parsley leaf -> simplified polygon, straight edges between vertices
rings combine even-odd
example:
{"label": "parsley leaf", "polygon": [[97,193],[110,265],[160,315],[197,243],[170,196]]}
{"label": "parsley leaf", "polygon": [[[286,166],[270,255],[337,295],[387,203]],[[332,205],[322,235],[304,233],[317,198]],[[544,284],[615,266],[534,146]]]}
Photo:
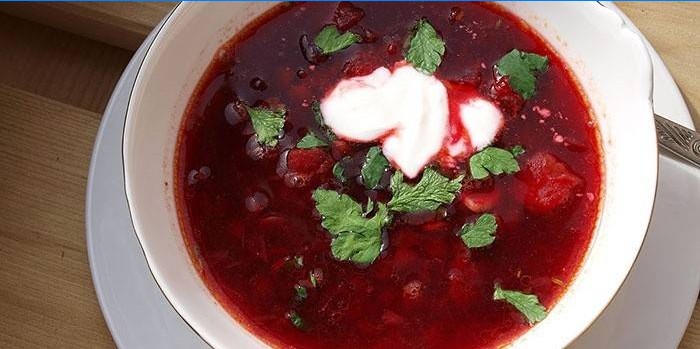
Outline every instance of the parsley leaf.
{"label": "parsley leaf", "polygon": [[416,25],[414,29],[414,34],[409,43],[409,47],[404,58],[409,62],[418,70],[427,75],[432,75],[436,71],[442,60],[442,56],[445,52],[445,44],[431,24],[426,19],[421,19]]}
{"label": "parsley leaf", "polygon": [[347,181],[347,179],[345,176],[345,170],[341,162],[339,161],[333,166],[332,171],[332,172],[335,177],[339,182],[343,183]]}
{"label": "parsley leaf", "polygon": [[515,145],[511,150],[511,152],[515,158],[525,153],[525,149],[520,145]]}
{"label": "parsley leaf", "polygon": [[321,139],[314,133],[310,131],[297,143],[297,147],[303,149],[313,148],[318,147],[323,147],[329,145],[325,141]]}
{"label": "parsley leaf", "polygon": [[495,239],[495,235],[497,228],[496,217],[492,214],[482,214],[474,223],[466,224],[462,227],[460,232],[461,238],[467,247],[472,248],[477,248],[487,246],[493,243]]}
{"label": "parsley leaf", "polygon": [[532,324],[542,321],[547,316],[547,311],[545,307],[540,304],[536,295],[527,294],[516,291],[506,290],[502,289],[500,285],[496,284],[493,296],[493,300],[504,300],[512,305],[526,317],[528,322]]}
{"label": "parsley leaf", "polygon": [[296,292],[296,296],[297,300],[301,301],[307,298],[308,297],[308,293],[306,288],[303,286],[296,284],[295,283],[294,288]]}
{"label": "parsley leaf", "polygon": [[342,33],[333,25],[329,25],[324,27],[314,40],[315,45],[318,46],[322,53],[328,55],[344,49],[361,40],[360,36],[351,32],[346,32]]}
{"label": "parsley leaf", "polygon": [[283,107],[276,110],[271,110],[264,107],[252,107],[246,106],[247,111],[251,120],[254,129],[256,133],[257,140],[264,145],[274,147],[277,143],[281,132],[285,122],[286,109]]}
{"label": "parsley leaf", "polygon": [[316,203],[316,208],[322,216],[322,226],[327,229],[333,237],[331,244],[331,250],[334,256],[340,260],[348,260],[360,264],[368,264],[373,262],[381,251],[382,237],[382,229],[390,220],[388,211],[385,205],[381,203],[377,205],[377,211],[373,218],[365,218],[361,205],[353,200],[350,196],[325,189],[316,189],[312,196]]}
{"label": "parsley leaf", "polygon": [[545,71],[548,65],[548,58],[532,53],[523,52],[516,49],[513,49],[499,60],[496,66],[500,74],[508,77],[508,81],[512,89],[518,93],[525,99],[529,99],[534,96],[536,89],[536,80],[535,73]]}
{"label": "parsley leaf", "polygon": [[496,175],[504,173],[509,174],[517,172],[521,169],[520,168],[512,152],[496,147],[488,147],[470,157],[469,161],[471,174],[474,179],[483,179],[488,177],[490,173]]}
{"label": "parsley leaf", "polygon": [[393,195],[388,205],[391,210],[399,212],[412,212],[437,209],[442,204],[446,204],[451,202],[455,199],[455,194],[461,187],[461,182],[463,175],[451,180],[441,175],[436,171],[428,167],[423,173],[422,177],[418,183],[414,185],[410,185],[403,182],[403,175],[400,171],[396,171],[391,179],[390,188]]}
{"label": "parsley leaf", "polygon": [[366,155],[364,164],[362,165],[361,174],[365,187],[369,189],[375,189],[378,185],[381,179],[389,165],[388,161],[383,155],[381,150],[377,145],[369,149]]}

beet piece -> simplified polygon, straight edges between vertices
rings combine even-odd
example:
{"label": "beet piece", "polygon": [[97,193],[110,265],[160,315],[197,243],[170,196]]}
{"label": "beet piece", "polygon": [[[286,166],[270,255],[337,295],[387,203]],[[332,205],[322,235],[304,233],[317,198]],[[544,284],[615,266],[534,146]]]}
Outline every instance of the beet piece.
{"label": "beet piece", "polygon": [[355,6],[349,2],[341,2],[336,9],[334,14],[333,21],[337,26],[339,30],[344,31],[359,23],[365,14],[363,10]]}
{"label": "beet piece", "polygon": [[525,197],[525,208],[533,212],[544,214],[549,213],[566,206],[572,199],[575,194],[576,190],[582,186],[583,180],[572,172],[567,165],[553,155],[548,153],[544,153],[540,152],[531,157],[527,162],[524,169],[519,176],[526,184],[529,187]]}
{"label": "beet piece", "polygon": [[516,92],[512,90],[507,77],[499,77],[492,86],[489,93],[494,102],[507,117],[515,117],[520,111],[525,102],[522,96],[521,96]]}

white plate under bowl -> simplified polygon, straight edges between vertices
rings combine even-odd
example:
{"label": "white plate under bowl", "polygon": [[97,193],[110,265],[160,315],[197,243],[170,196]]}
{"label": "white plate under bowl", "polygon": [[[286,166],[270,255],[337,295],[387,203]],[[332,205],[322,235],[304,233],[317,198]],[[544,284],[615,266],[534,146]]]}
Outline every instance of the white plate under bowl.
{"label": "white plate under bowl", "polygon": [[[89,257],[98,298],[109,327],[118,346],[122,348],[208,348],[205,344],[187,325],[171,307],[152,278],[130,222],[124,191],[121,156],[121,140],[127,101],[139,66],[153,35],[151,35],[132,60],[119,83],[106,110],[94,149],[87,192],[86,220]],[[671,348],[677,345],[687,324],[700,284],[700,255],[694,252],[700,248],[700,238],[694,225],[696,220],[690,207],[700,207],[700,178],[697,171],[662,156],[660,164],[660,177],[655,210],[647,240],[631,273],[617,297],[591,328],[571,346],[577,348]],[[649,45],[654,63],[655,103],[656,112],[688,126],[693,125],[687,109],[673,80],[656,53]],[[613,4],[605,5],[617,10]]]}

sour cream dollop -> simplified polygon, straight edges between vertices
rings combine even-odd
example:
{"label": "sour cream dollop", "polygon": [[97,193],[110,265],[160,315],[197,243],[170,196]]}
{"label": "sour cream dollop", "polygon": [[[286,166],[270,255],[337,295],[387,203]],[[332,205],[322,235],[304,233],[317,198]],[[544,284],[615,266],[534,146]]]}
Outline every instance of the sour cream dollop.
{"label": "sour cream dollop", "polygon": [[[444,149],[446,155],[463,157],[467,154],[490,145],[502,127],[503,117],[498,108],[486,99],[474,95],[460,102],[458,118],[450,118],[450,105],[446,84],[433,76],[423,74],[408,64],[400,64],[393,71],[381,66],[368,75],[341,80],[322,100],[320,105],[325,123],[341,138],[358,142],[381,141],[383,154],[408,177],[413,178]],[[462,129],[463,136],[456,140],[448,136],[452,126]],[[450,120],[457,120],[461,125],[451,125]]]}

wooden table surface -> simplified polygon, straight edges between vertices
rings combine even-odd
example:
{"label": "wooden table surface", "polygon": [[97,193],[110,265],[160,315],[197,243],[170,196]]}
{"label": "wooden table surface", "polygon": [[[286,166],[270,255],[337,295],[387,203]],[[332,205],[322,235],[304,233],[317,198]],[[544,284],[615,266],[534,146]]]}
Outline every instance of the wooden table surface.
{"label": "wooden table surface", "polygon": [[[114,346],[95,297],[87,259],[84,224],[84,200],[89,161],[94,140],[105,105],[121,73],[135,50],[150,30],[174,5],[166,3],[2,3],[0,7],[0,348],[106,348]],[[700,122],[697,111],[700,106],[700,68],[698,64],[700,28],[700,4],[678,3],[625,3],[619,5],[645,34],[663,58],[684,94],[698,127]],[[700,349],[700,306],[697,306],[680,348]]]}

